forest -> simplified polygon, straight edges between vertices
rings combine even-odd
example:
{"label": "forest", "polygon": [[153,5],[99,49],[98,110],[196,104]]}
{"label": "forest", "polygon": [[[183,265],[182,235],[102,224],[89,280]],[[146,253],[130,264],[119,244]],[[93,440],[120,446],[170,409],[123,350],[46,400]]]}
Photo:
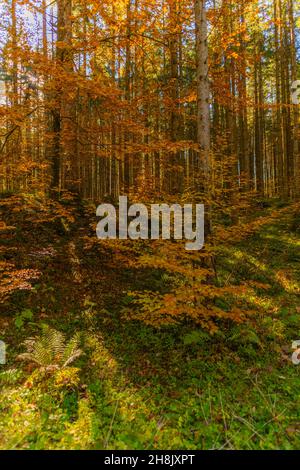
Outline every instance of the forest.
{"label": "forest", "polygon": [[[1,0],[0,7],[0,443],[1,450],[300,450],[300,107],[300,3],[296,0]],[[113,236],[100,236],[103,216],[115,216]],[[154,207],[165,210],[169,228],[163,226],[164,215],[158,212],[155,228],[148,232]],[[182,220],[182,207],[192,212]],[[196,245],[187,242],[194,232]],[[126,237],[124,217],[130,224]],[[128,214],[121,206],[128,201]]]}

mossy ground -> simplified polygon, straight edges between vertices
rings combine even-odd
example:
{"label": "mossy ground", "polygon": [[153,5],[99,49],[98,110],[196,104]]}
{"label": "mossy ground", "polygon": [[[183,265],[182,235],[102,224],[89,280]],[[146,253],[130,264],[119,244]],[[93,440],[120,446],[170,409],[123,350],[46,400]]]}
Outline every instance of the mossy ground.
{"label": "mossy ground", "polygon": [[[161,282],[161,273],[153,271],[138,275],[121,264],[112,263],[111,254],[86,248],[84,237],[84,219],[75,233],[63,234],[44,226],[34,227],[21,221],[16,232],[5,240],[5,245],[22,267],[34,267],[43,273],[31,292],[16,292],[1,312],[1,338],[7,345],[8,364],[1,366],[0,429],[0,444],[2,449],[296,449],[300,447],[300,368],[291,363],[292,341],[300,339],[300,311],[299,307],[300,255],[299,216],[289,211],[284,217],[245,241],[225,248],[217,259],[220,279],[225,280],[258,282],[252,300],[260,312],[251,323],[220,330],[213,338],[188,324],[156,330],[141,323],[122,321],[120,313],[127,301],[129,290],[145,284],[156,285]],[[41,325],[45,323],[71,336],[75,331],[82,331],[84,355],[75,363],[79,369],[80,385],[58,389],[50,382],[43,387],[30,385],[31,369],[15,360],[24,339],[39,333]],[[42,248],[48,249],[38,256],[33,252]]]}

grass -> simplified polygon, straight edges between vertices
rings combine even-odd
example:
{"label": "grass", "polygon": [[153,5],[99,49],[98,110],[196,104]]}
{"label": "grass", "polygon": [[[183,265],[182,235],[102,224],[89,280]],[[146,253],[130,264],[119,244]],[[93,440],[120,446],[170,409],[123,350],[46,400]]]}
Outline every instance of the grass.
{"label": "grass", "polygon": [[[150,271],[139,278],[132,271],[110,263],[110,254],[87,250],[83,238],[78,238],[74,249],[74,235],[49,237],[49,233],[41,233],[40,242],[46,248],[51,245],[56,254],[29,256],[35,245],[31,229],[21,233],[19,241],[12,237],[7,243],[17,254],[20,264],[40,270],[43,274],[31,292],[16,293],[6,305],[1,317],[1,338],[8,344],[8,364],[0,370],[0,447],[5,449],[297,449],[300,445],[300,369],[291,362],[291,343],[300,338],[299,284],[300,278],[299,262],[300,244],[298,216],[288,211],[284,218],[266,227],[246,241],[224,248],[218,256],[219,277],[224,282],[252,281],[254,286],[251,301],[258,311],[257,317],[247,324],[223,329],[213,337],[197,330],[190,324],[157,330],[138,322],[121,321],[120,314],[128,299],[128,292],[138,285],[160,283],[160,273]],[[38,334],[43,324],[48,324],[70,336],[81,330],[84,354],[70,371],[70,375],[78,376],[79,384],[68,376],[59,387],[53,377],[44,381],[16,360],[16,356],[23,350],[21,342],[27,337]],[[79,279],[75,272],[80,269]]]}

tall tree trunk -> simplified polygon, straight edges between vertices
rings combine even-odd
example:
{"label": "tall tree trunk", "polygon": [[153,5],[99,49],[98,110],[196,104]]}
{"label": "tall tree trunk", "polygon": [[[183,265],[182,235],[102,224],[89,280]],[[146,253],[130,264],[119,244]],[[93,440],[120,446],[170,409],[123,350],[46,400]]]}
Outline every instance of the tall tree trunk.
{"label": "tall tree trunk", "polygon": [[[54,139],[52,161],[52,188],[59,189],[62,183],[62,178],[61,174],[62,166],[62,159],[67,165],[71,164],[70,159],[72,155],[71,145],[74,138],[73,106],[72,102],[68,96],[68,87],[64,91],[64,86],[59,82],[59,77],[54,77],[58,82],[55,93],[55,106],[52,112],[53,120],[53,125]],[[72,10],[72,0],[57,0],[57,36],[56,59],[58,68],[64,73],[71,73],[73,69],[73,62],[71,46],[72,32],[71,18]]]}
{"label": "tall tree trunk", "polygon": [[12,59],[12,105],[14,106],[18,105],[18,63],[16,58],[17,40],[17,27],[16,4],[16,0],[12,0],[11,7],[11,41],[13,58]]}
{"label": "tall tree trunk", "polygon": [[211,170],[210,157],[210,116],[209,93],[208,64],[207,24],[205,4],[205,0],[195,0],[195,13],[196,35],[197,84],[197,143],[199,144],[201,168],[204,174],[206,185],[210,185],[210,174]]}

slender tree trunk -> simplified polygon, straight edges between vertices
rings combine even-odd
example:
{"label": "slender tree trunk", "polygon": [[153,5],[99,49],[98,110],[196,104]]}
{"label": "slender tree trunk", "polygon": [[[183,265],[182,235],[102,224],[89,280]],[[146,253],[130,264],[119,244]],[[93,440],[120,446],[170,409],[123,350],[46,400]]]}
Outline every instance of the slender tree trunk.
{"label": "slender tree trunk", "polygon": [[210,174],[211,170],[210,155],[210,116],[209,93],[208,64],[207,24],[205,4],[205,0],[195,0],[196,47],[197,74],[197,143],[199,144],[201,168],[205,177],[206,185],[210,185]]}
{"label": "slender tree trunk", "polygon": [[[64,163],[69,170],[73,154],[72,149],[72,142],[74,142],[74,113],[73,115],[74,105],[68,96],[68,86],[65,93],[64,87],[59,81],[55,93],[55,109],[52,111],[54,140],[52,162],[53,173],[52,174],[52,188],[59,189],[63,183],[61,173]],[[72,31],[71,17],[72,11],[72,0],[57,0],[57,36],[56,59],[58,68],[64,73],[72,74],[73,66],[73,60],[71,47]]]}

